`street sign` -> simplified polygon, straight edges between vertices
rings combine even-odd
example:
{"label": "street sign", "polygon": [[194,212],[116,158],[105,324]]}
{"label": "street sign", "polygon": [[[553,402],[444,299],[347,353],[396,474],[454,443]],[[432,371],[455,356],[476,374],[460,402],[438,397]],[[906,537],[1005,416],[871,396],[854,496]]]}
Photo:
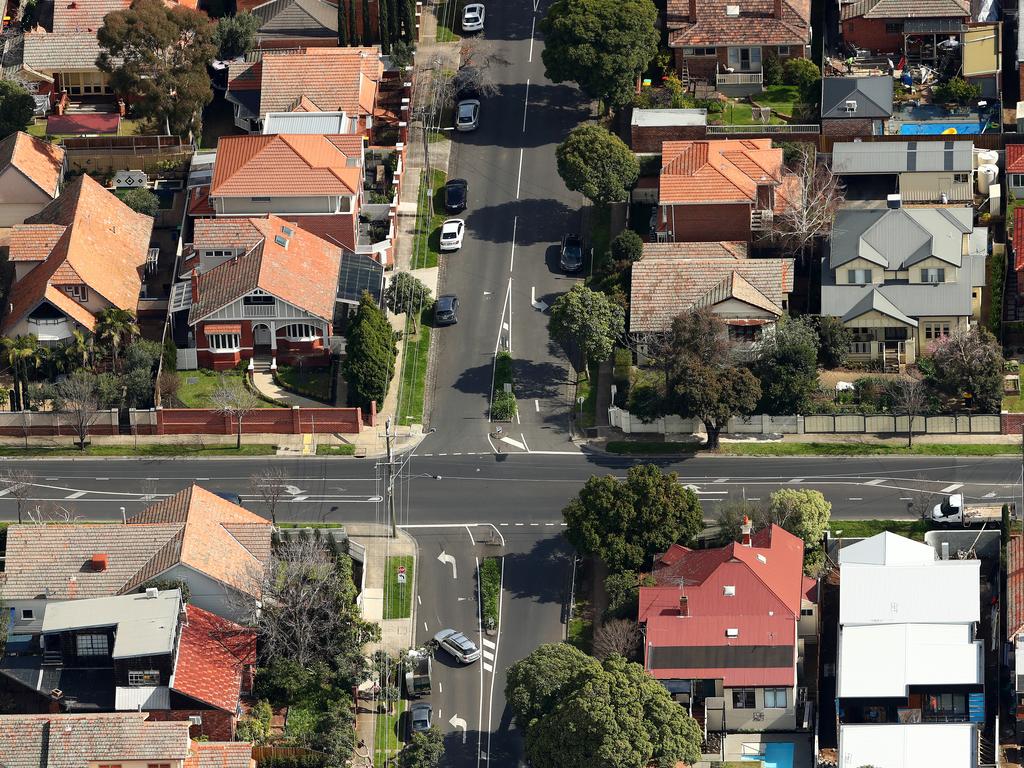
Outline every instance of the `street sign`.
{"label": "street sign", "polygon": [[406,567],[402,565],[399,565],[397,571],[400,574],[405,574],[406,572]]}
{"label": "street sign", "polygon": [[144,188],[148,186],[148,176],[143,170],[130,170],[128,171],[121,171],[116,174],[114,178],[114,184],[115,188],[123,189],[128,188]]}
{"label": "street sign", "polygon": [[403,572],[399,572],[397,575],[397,583],[400,584],[405,584],[406,582],[406,574]]}

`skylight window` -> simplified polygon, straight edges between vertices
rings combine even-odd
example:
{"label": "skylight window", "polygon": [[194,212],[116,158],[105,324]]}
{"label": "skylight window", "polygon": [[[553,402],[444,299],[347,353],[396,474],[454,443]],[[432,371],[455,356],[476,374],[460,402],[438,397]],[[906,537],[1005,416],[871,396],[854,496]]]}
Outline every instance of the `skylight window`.
{"label": "skylight window", "polygon": [[280,246],[287,248],[288,244],[288,240],[284,237],[280,235],[276,235],[274,239],[275,243]]}
{"label": "skylight window", "polygon": [[733,585],[726,585],[722,587],[724,596],[732,597],[736,595],[736,587]]}
{"label": "skylight window", "polygon": [[737,638],[739,634],[739,628],[726,628],[726,636],[729,638]]}

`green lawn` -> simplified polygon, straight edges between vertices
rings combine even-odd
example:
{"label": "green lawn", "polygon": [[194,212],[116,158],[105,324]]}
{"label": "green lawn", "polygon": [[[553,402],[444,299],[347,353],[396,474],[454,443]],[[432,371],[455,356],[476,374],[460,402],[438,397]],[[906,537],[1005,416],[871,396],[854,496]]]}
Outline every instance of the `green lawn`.
{"label": "green lawn", "polygon": [[449,0],[455,4],[455,9],[449,8],[449,2],[438,3],[435,7],[435,13],[437,20],[437,31],[436,42],[443,43],[456,41],[460,39],[457,31],[460,27],[462,9],[465,4],[464,0]]}
{"label": "green lawn", "polygon": [[336,456],[351,456],[355,454],[355,445],[317,445],[317,455]]}
{"label": "green lawn", "polygon": [[[411,614],[413,585],[413,556],[391,556],[387,558],[386,573],[387,578],[383,619],[395,619],[408,618]],[[402,584],[398,582],[399,566],[405,566],[406,582]]]}
{"label": "green lawn", "polygon": [[581,413],[579,404],[574,404],[578,420],[578,424],[581,429],[593,427],[595,423],[596,413],[597,379],[598,365],[591,363],[588,367],[588,376],[579,380],[577,391],[577,398],[584,397]]}
{"label": "green lawn", "polygon": [[889,531],[910,538],[923,541],[924,535],[929,529],[928,523],[923,520],[832,520],[829,525],[832,536],[841,536],[847,538],[866,538],[885,531]]}
{"label": "green lawn", "polygon": [[799,103],[799,90],[796,86],[779,85],[768,87],[765,91],[751,97],[752,101],[763,107],[770,107],[781,114],[792,116],[795,104]]}
{"label": "green lawn", "polygon": [[[239,386],[243,386],[242,373],[234,369],[222,372],[216,372],[205,369],[199,369],[191,371],[179,371],[179,387],[175,394],[176,399],[186,408],[213,408],[210,398],[213,392],[218,385],[222,376],[235,381]],[[261,399],[257,407],[264,408],[279,407]]]}
{"label": "green lawn", "polygon": [[[440,228],[446,217],[444,207],[443,190],[447,174],[435,168],[429,181],[425,170],[421,172],[420,187],[416,227],[411,260],[413,269],[437,266],[440,253]],[[432,194],[428,197],[425,191],[428,186]]]}
{"label": "green lawn", "polygon": [[1004,396],[1002,402],[1002,410],[1013,413],[1020,413],[1024,412],[1024,396],[1019,395],[1015,396]]}
{"label": "green lawn", "polygon": [[[974,444],[917,444],[910,450],[904,445],[853,443],[799,442],[773,442],[769,443],[723,443],[720,448],[719,455],[762,456],[853,456],[886,455],[965,456],[987,456],[1013,454],[1019,453],[1013,445],[984,443]],[[610,441],[605,448],[611,453],[627,455],[659,455],[692,454],[701,449],[697,444],[680,442],[634,441]]]}
{"label": "green lawn", "polygon": [[593,638],[593,624],[589,601],[584,600],[577,597],[573,605],[573,612],[568,624],[566,642],[587,654],[591,653]]}
{"label": "green lawn", "polygon": [[12,446],[0,446],[0,456],[9,457],[35,457],[46,458],[50,457],[107,456],[169,456],[192,457],[227,456],[252,456],[275,455],[276,447],[270,444],[243,444],[240,450],[231,445],[149,444],[143,444],[136,447],[131,444],[117,445],[90,445],[84,451],[70,446],[53,447],[33,446],[27,448]]}
{"label": "green lawn", "polygon": [[591,214],[589,218],[590,227],[588,244],[593,254],[592,259],[596,262],[591,265],[590,272],[595,275],[601,272],[605,261],[610,259],[610,206],[595,205],[590,208]]}
{"label": "green lawn", "polygon": [[[725,103],[723,111],[715,115],[721,118],[721,124],[730,125],[750,125],[761,124],[761,121],[754,122],[752,115],[752,105],[743,103],[733,102]],[[769,120],[769,124],[781,124],[785,122],[773,115]]]}
{"label": "green lawn", "polygon": [[402,744],[402,740],[399,731],[401,716],[405,709],[406,703],[402,698],[395,702],[395,711],[389,714],[379,713],[376,716],[374,742],[374,768],[384,768],[389,765],[389,759],[399,752]]}
{"label": "green lawn", "polygon": [[405,334],[403,338],[404,350],[397,411],[397,424],[404,425],[423,422],[425,388],[432,328],[428,324],[432,317],[432,309],[427,307],[422,312],[417,335],[412,335],[412,322],[407,319]]}
{"label": "green lawn", "polygon": [[331,395],[331,384],[330,369],[319,367],[314,368],[306,367],[301,369],[293,366],[282,365],[278,367],[277,374],[283,387],[294,392],[329,404]]}

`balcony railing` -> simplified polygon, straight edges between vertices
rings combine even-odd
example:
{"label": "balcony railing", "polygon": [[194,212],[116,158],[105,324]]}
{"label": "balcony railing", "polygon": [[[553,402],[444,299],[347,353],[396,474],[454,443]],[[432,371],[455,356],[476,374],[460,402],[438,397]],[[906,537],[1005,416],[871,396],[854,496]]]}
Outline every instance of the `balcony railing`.
{"label": "balcony railing", "polygon": [[706,125],[706,135],[753,134],[820,134],[820,126],[816,125],[783,124],[779,125],[773,124],[766,124],[762,125]]}
{"label": "balcony railing", "polygon": [[65,324],[68,320],[65,318],[38,318],[28,317],[28,323],[30,324],[40,326],[55,326]]}
{"label": "balcony railing", "polygon": [[724,85],[755,85],[760,86],[763,81],[763,77],[762,72],[746,72],[724,73],[719,72],[716,76],[716,84],[719,88]]}
{"label": "balcony railing", "polygon": [[265,305],[243,305],[243,315],[247,318],[259,318],[274,317],[276,313],[276,306],[273,304],[267,304]]}

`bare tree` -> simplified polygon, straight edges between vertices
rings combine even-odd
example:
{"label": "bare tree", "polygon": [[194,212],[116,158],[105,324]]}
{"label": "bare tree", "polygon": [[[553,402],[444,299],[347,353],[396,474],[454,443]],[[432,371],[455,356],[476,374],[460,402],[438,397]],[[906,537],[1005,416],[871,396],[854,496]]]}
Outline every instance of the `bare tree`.
{"label": "bare tree", "polygon": [[460,59],[461,63],[457,71],[434,69],[433,77],[438,79],[438,91],[442,97],[442,103],[449,103],[468,98],[481,98],[497,95],[499,88],[491,73],[491,67],[506,66],[511,63],[474,38],[463,42]]}
{"label": "bare tree", "polygon": [[801,146],[794,168],[796,182],[788,185],[784,182],[777,192],[785,198],[780,212],[773,218],[773,236],[785,247],[805,258],[816,239],[831,235],[836,212],[844,200],[845,192],[843,185],[824,163],[817,162],[814,147],[805,144]]}
{"label": "bare tree", "polygon": [[0,483],[4,484],[10,495],[15,498],[17,504],[18,524],[23,522],[24,505],[31,495],[33,486],[37,479],[35,475],[26,469],[12,468],[4,471],[0,476]]}
{"label": "bare tree", "polygon": [[68,524],[80,522],[81,518],[73,510],[54,501],[49,501],[35,504],[33,508],[26,510],[27,521],[32,524]]}
{"label": "bare tree", "polygon": [[630,659],[635,652],[640,640],[640,634],[637,622],[625,619],[617,619],[603,623],[594,633],[593,646],[594,656],[602,660],[616,654]]}
{"label": "bare tree", "polygon": [[90,427],[95,422],[99,405],[96,376],[83,369],[79,369],[54,387],[54,397],[56,410],[68,415],[71,419],[73,428],[78,438],[78,445],[81,450],[85,449]]}
{"label": "bare tree", "polygon": [[908,419],[908,447],[913,447],[914,419],[924,411],[928,394],[924,383],[917,379],[909,378],[902,378],[892,382],[889,387],[889,395],[892,401],[893,412],[898,415],[906,415]]}
{"label": "bare tree", "polygon": [[240,449],[243,421],[250,412],[259,406],[259,398],[245,386],[238,382],[232,382],[226,377],[222,375],[217,385],[211,393],[210,400],[216,411],[230,418],[235,422],[237,429],[237,439],[236,448]]}
{"label": "bare tree", "polygon": [[252,475],[250,480],[253,490],[260,498],[267,507],[271,517],[272,524],[276,527],[276,509],[281,500],[286,496],[287,476],[282,466],[275,464],[268,464],[267,466]]}

